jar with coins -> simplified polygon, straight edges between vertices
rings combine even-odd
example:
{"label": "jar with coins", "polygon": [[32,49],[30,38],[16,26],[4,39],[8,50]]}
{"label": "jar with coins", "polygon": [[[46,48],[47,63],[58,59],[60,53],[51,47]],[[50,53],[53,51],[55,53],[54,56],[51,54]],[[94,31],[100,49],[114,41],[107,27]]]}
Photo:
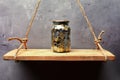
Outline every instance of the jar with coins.
{"label": "jar with coins", "polygon": [[69,21],[67,20],[57,20],[53,21],[53,24],[51,32],[51,38],[52,46],[51,47],[54,52],[62,53],[66,52],[70,52],[71,44],[70,34],[71,30],[68,24],[69,24]]}

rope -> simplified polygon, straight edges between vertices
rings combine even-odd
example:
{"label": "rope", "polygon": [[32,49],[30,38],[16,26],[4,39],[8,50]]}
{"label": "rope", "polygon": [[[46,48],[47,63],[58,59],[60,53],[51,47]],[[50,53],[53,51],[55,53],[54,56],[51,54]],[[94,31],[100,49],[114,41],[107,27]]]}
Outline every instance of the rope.
{"label": "rope", "polygon": [[17,50],[16,55],[15,53],[14,58],[16,61],[17,55],[18,53],[23,46],[25,44],[21,43],[23,44],[20,44],[19,48]]}
{"label": "rope", "polygon": [[92,26],[89,20],[88,19],[88,18],[82,5],[80,1],[81,0],[77,0],[77,2],[80,8],[80,10],[87,23],[90,30],[93,36],[95,41],[97,40],[97,38],[94,31]]}
{"label": "rope", "polygon": [[36,5],[34,13],[32,17],[28,26],[28,28],[26,32],[26,36],[25,34],[26,38],[28,38],[28,36],[32,27],[34,20],[38,11],[39,5],[40,7],[41,0],[38,0],[37,4]]}
{"label": "rope", "polygon": [[107,59],[107,55],[106,55],[104,50],[100,44],[98,44],[99,47],[101,51],[105,58],[105,62]]}
{"label": "rope", "polygon": [[[100,49],[102,53],[105,57],[105,62],[107,60],[107,56],[104,51],[104,50],[100,44],[99,42],[100,42],[98,38],[96,36],[91,23],[88,18],[85,12],[85,10],[83,6],[82,5],[80,0],[77,0],[77,2],[79,6],[81,12],[86,21],[89,28],[93,36],[95,43],[98,48],[99,49]],[[102,33],[99,34],[102,35],[103,31]],[[99,37],[100,37],[100,36],[99,35]]]}
{"label": "rope", "polygon": [[12,40],[16,40],[20,41],[21,44],[20,45],[17,50],[17,51],[14,56],[15,61],[17,56],[17,55],[22,47],[24,46],[25,49],[27,49],[28,36],[32,27],[32,25],[36,16],[38,9],[40,5],[41,0],[38,0],[37,4],[36,5],[34,13],[31,19],[26,32],[25,37],[26,38],[21,38],[15,37],[7,39],[10,41]]}

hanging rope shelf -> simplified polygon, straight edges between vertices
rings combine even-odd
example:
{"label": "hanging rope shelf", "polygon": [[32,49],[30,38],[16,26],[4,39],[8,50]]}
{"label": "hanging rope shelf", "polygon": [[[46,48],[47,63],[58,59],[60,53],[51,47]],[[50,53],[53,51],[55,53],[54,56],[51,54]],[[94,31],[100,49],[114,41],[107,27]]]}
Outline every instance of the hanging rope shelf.
{"label": "hanging rope shelf", "polygon": [[17,48],[19,49],[15,49],[11,51],[10,51],[3,56],[3,59],[6,60],[14,60],[27,61],[25,60],[29,61],[33,61],[33,60],[35,61],[42,60],[46,61],[45,60],[49,61],[48,60],[52,61],[50,60],[61,61],[102,61],[113,60],[115,59],[115,55],[114,55],[110,52],[104,49],[100,44],[100,43],[102,39],[102,37],[101,37],[104,32],[105,31],[101,31],[101,32],[97,38],[95,34],[95,33],[91,24],[89,20],[81,3],[80,0],[77,0],[77,2],[79,6],[80,10],[88,25],[88,27],[93,36],[95,45],[96,45],[96,49],[73,49],[68,53],[61,54],[55,53],[49,49],[28,49],[27,47],[27,43],[29,39],[28,40],[29,33],[30,31],[35,18],[41,2],[41,0],[38,0],[34,13],[34,14],[31,19],[27,30],[24,38],[20,38],[16,37],[7,39],[10,41],[13,40],[17,40],[21,43],[19,47]]}

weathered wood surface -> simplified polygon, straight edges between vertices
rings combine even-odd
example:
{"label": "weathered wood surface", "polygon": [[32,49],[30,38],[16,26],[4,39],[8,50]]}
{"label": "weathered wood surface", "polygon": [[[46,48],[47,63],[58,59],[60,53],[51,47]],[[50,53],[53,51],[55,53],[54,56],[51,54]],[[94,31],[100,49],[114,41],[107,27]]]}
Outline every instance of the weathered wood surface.
{"label": "weathered wood surface", "polygon": [[[55,53],[53,52],[49,49],[30,49],[26,50],[24,49],[20,50],[20,51],[17,56],[15,60],[14,56],[17,50],[18,49],[16,49],[14,50],[13,50],[5,54],[3,57],[4,60],[13,60],[28,61],[103,61],[105,60],[105,56],[101,53],[101,51],[94,49],[72,49],[71,52],[67,53]],[[105,53],[107,57],[107,60],[113,60],[115,59],[115,55],[114,55],[110,52],[106,50],[104,50]]]}

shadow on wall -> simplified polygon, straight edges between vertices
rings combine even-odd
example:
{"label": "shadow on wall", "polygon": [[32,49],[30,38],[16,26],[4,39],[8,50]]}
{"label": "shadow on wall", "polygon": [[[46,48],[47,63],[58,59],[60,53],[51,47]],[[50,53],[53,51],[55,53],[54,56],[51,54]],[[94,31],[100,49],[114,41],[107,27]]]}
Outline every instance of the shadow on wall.
{"label": "shadow on wall", "polygon": [[[114,54],[116,57],[115,61],[111,63],[110,62],[108,66],[107,64],[107,68],[109,68],[113,70],[115,74],[113,75],[117,74],[116,75],[120,75],[120,39],[117,40],[109,46],[109,50],[114,53]],[[118,36],[118,38],[119,38],[119,37]],[[118,77],[119,76],[117,76],[117,77]],[[119,78],[120,80],[120,77]]]}
{"label": "shadow on wall", "polygon": [[45,79],[54,80],[52,79],[57,80],[66,80],[64,79],[69,80],[69,79],[72,80],[70,79],[77,80],[99,80],[99,79],[101,75],[102,63],[104,62],[70,62],[62,61],[64,62],[59,61],[61,62],[57,61],[59,62],[53,61],[54,62],[50,61],[45,61],[41,62],[43,61],[39,62],[39,61],[37,62],[20,62],[21,68],[23,68],[24,71],[26,75],[29,79],[30,80],[38,80],[43,79],[47,80]]}
{"label": "shadow on wall", "polygon": [[113,53],[116,57],[114,62],[107,64],[109,66],[106,68],[110,68],[110,66],[113,71],[114,69],[116,74],[120,74],[120,26],[119,28],[120,23],[118,21],[120,20],[120,16],[119,19],[116,18],[112,25],[110,26],[112,27],[107,28],[106,37],[105,42],[103,46],[108,50]]}

